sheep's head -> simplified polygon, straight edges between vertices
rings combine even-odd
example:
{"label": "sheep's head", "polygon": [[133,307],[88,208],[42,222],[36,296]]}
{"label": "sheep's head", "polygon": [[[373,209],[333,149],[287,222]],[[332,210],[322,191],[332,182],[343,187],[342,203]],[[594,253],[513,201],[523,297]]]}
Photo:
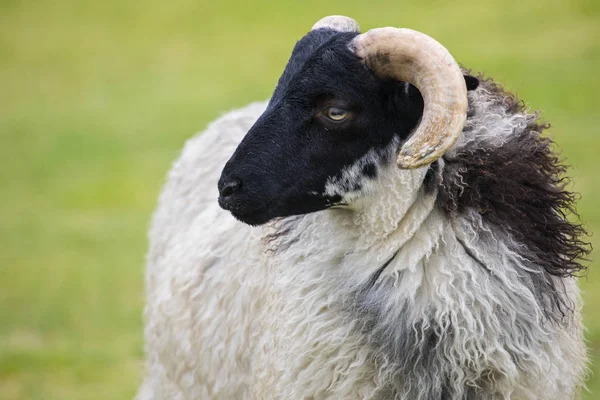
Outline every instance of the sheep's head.
{"label": "sheep's head", "polygon": [[[462,130],[466,116],[467,101],[466,88],[478,84],[474,78],[468,77],[467,86],[459,67],[444,48],[428,36],[410,30],[390,28],[375,29],[361,35],[355,21],[345,17],[327,17],[317,23],[310,32],[298,42],[265,111],[248,132],[223,170],[219,184],[219,204],[243,222],[258,225],[277,217],[308,213],[347,203],[347,199],[359,196],[363,179],[377,179],[379,169],[396,161],[399,168],[416,168],[428,165],[442,155],[454,142]],[[355,179],[339,179],[351,169]],[[333,181],[338,186],[332,190]]]}

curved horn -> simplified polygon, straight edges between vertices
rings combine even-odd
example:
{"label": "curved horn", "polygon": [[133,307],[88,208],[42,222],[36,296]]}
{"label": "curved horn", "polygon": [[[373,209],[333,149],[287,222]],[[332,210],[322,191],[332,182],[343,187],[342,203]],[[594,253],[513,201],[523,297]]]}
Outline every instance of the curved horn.
{"label": "curved horn", "polygon": [[323,18],[313,25],[312,30],[323,29],[325,28],[341,32],[360,32],[360,28],[358,23],[353,19],[345,16],[333,15]]}
{"label": "curved horn", "polygon": [[424,109],[422,119],[409,140],[405,142],[399,151],[397,162],[398,167],[407,169],[418,168],[431,163],[443,155],[454,143],[461,133],[465,123],[468,103],[466,86],[461,69],[445,47],[429,36],[413,30],[387,27],[371,30],[356,37],[352,43],[353,50],[375,74],[382,78],[392,78],[411,83],[419,89],[424,101]]}

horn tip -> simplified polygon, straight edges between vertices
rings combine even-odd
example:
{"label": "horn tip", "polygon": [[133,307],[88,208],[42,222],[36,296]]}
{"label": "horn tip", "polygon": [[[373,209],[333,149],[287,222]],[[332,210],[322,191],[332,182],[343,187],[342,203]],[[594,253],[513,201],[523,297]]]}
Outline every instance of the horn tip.
{"label": "horn tip", "polygon": [[398,168],[403,169],[416,169],[427,166],[439,158],[442,154],[435,151],[435,148],[421,149],[421,151],[414,152],[410,149],[402,148],[398,154],[396,162]]}
{"label": "horn tip", "polygon": [[417,169],[428,165],[430,163],[424,160],[412,157],[407,157],[399,156],[396,163],[398,168],[401,169]]}

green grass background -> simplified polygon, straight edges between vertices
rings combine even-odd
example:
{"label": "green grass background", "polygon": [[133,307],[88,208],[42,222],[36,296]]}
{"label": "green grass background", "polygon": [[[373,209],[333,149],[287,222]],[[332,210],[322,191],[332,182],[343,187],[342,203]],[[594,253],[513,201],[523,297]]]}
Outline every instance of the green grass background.
{"label": "green grass background", "polygon": [[[543,110],[542,117],[553,124],[551,133],[572,165],[573,186],[582,196],[578,210],[591,231],[600,232],[600,185],[598,161],[600,150],[600,4],[597,0],[443,1],[271,1],[125,0],[85,1],[67,0],[0,0],[0,399],[128,399],[134,395],[142,370],[143,267],[147,225],[167,169],[187,138],[225,111],[269,96],[296,40],[322,16],[342,13],[356,18],[364,29],[389,25],[411,27],[440,39],[463,65],[488,73],[520,95],[532,108]],[[590,379],[587,400],[600,398],[600,264],[592,263],[587,279],[580,282],[585,292],[585,316],[595,376]]]}

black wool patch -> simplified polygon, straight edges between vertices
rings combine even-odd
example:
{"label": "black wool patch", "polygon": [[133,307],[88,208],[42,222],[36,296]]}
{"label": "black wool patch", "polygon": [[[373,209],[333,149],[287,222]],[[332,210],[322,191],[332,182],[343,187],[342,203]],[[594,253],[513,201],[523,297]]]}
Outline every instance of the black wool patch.
{"label": "black wool patch", "polygon": [[375,164],[371,163],[366,163],[362,168],[362,174],[367,177],[372,179],[377,177],[377,168]]}
{"label": "black wool patch", "polygon": [[[480,214],[484,221],[522,245],[515,250],[531,263],[531,268],[539,268],[546,276],[542,279],[536,279],[537,291],[542,294],[551,311],[563,315],[564,309],[572,306],[560,304],[559,298],[555,293],[557,289],[551,276],[562,277],[580,275],[587,269],[582,262],[590,252],[591,247],[584,239],[586,232],[582,225],[571,220],[570,215],[577,217],[575,206],[577,195],[567,189],[566,167],[554,151],[552,140],[541,133],[550,126],[545,123],[535,122],[526,127],[522,133],[514,135],[511,140],[496,148],[464,148],[451,155],[444,156],[445,166],[437,200],[439,207],[451,218],[473,210]],[[480,85],[512,114],[525,113],[524,104],[493,81],[480,79]],[[461,182],[456,181],[458,175]]]}

